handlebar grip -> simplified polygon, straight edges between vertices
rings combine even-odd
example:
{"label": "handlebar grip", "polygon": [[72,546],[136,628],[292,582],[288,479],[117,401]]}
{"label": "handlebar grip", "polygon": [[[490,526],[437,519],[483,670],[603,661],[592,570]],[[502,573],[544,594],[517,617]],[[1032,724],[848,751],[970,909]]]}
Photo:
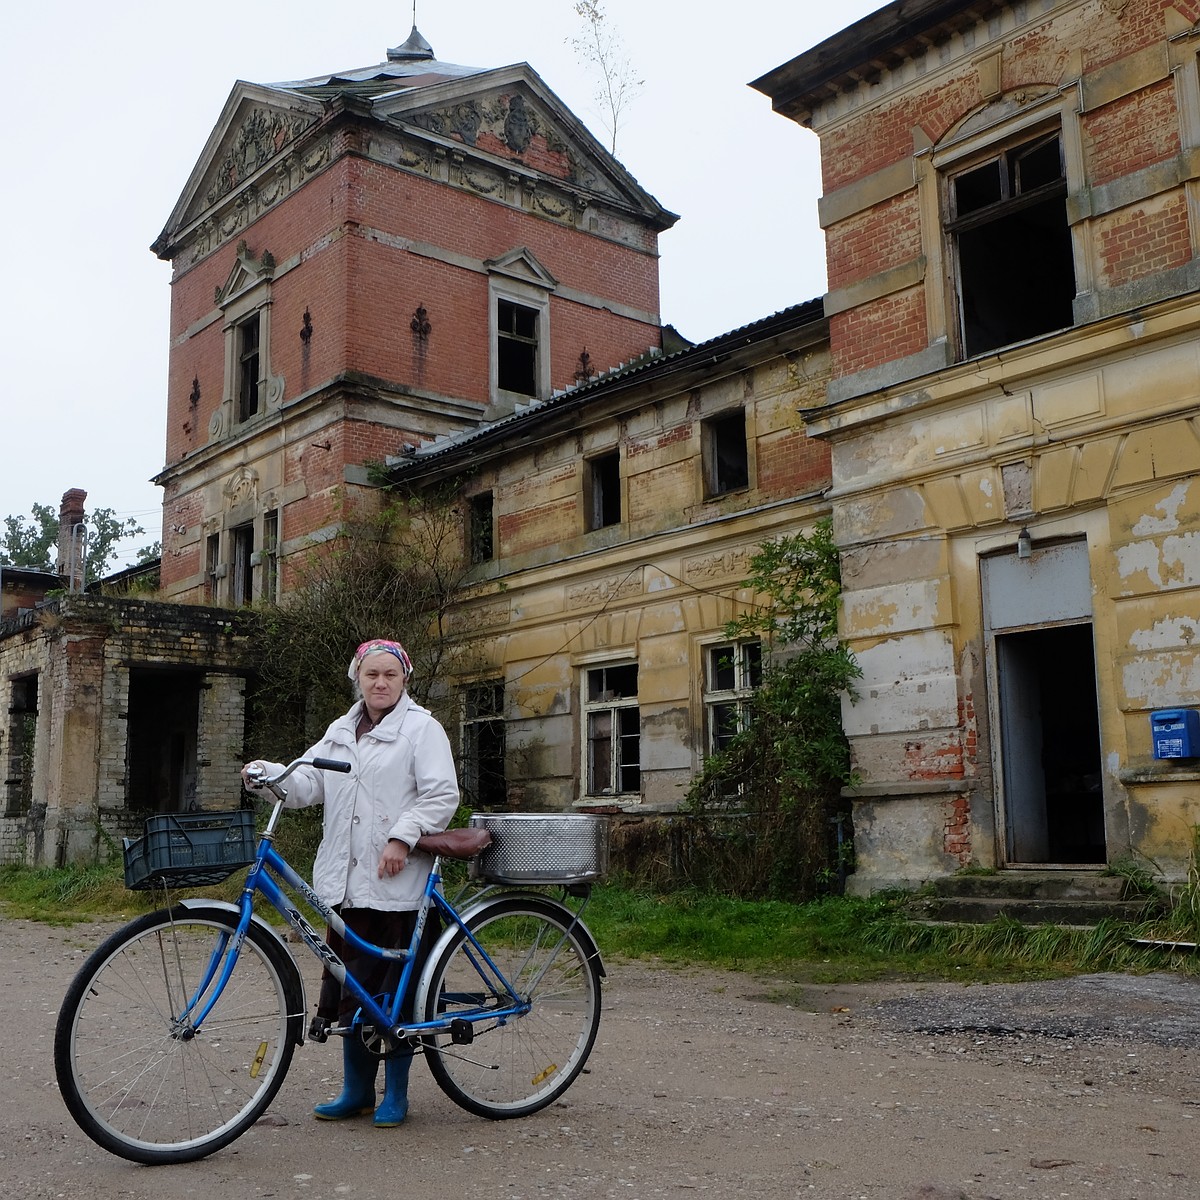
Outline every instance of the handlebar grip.
{"label": "handlebar grip", "polygon": [[334,771],[341,773],[349,773],[352,769],[351,763],[338,760],[319,758],[312,759],[312,765],[318,769]]}

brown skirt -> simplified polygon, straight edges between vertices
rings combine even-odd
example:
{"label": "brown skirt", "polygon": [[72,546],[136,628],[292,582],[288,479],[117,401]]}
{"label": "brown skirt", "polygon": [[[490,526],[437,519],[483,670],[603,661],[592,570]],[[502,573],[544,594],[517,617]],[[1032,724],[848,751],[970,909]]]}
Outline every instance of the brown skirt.
{"label": "brown skirt", "polygon": [[[385,948],[403,948],[409,946],[418,916],[415,911],[385,911],[357,908],[342,909],[337,905],[334,911],[339,913],[349,929],[366,941]],[[403,964],[395,960],[383,960],[354,951],[332,928],[327,927],[326,941],[356,979],[376,999],[393,993],[398,983]],[[339,981],[325,968],[322,973],[317,1015],[328,1021],[347,1022],[359,1007],[359,1001],[349,989],[343,989]],[[418,951],[413,983],[401,1011],[401,1020],[412,1020],[412,1001],[416,977],[443,926],[439,914],[431,908]]]}

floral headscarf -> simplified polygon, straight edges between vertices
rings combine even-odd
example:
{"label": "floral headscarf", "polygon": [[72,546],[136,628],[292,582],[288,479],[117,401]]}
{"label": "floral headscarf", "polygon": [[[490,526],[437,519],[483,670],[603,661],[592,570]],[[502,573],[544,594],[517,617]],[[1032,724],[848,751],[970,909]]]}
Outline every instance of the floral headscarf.
{"label": "floral headscarf", "polygon": [[357,680],[358,673],[362,660],[368,655],[374,653],[390,653],[399,660],[406,676],[406,680],[412,676],[413,668],[408,654],[399,642],[382,639],[374,639],[363,643],[358,647],[349,666],[347,674],[352,681]]}

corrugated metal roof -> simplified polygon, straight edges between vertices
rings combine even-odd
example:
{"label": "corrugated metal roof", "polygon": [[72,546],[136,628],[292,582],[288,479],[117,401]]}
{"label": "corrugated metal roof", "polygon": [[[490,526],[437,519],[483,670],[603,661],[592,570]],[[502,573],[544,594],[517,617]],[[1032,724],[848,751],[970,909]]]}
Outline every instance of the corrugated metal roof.
{"label": "corrugated metal roof", "polygon": [[781,329],[807,324],[824,319],[823,301],[817,299],[783,309],[769,316],[703,342],[668,354],[653,349],[636,359],[621,364],[584,383],[556,392],[546,400],[532,400],[510,415],[457,434],[440,436],[401,455],[387,458],[384,465],[397,475],[402,475],[406,467],[425,463],[486,438],[503,437],[508,431],[563,407],[583,403],[619,383],[623,383],[663,369],[684,368],[691,361],[702,362],[705,358],[729,352],[770,336]]}

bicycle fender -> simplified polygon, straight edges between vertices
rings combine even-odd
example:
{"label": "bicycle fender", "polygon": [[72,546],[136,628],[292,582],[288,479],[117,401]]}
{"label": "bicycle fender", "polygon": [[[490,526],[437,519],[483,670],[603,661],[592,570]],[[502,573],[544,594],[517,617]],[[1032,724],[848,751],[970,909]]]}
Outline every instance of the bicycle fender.
{"label": "bicycle fender", "polygon": [[[293,988],[299,1001],[295,1040],[298,1045],[303,1044],[304,1017],[307,1012],[307,995],[303,977],[292,955],[277,931],[257,913],[252,913],[251,922],[267,939],[272,948],[277,965]],[[219,909],[240,918],[240,910],[238,906],[228,901],[195,897],[179,900],[176,906],[190,910]]]}

